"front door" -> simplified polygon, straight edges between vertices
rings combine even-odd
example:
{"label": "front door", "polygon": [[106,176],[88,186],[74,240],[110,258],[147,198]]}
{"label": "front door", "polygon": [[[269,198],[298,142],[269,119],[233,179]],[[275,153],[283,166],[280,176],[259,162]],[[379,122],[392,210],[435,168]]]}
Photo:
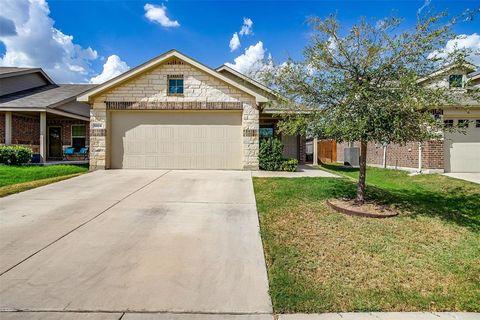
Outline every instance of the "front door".
{"label": "front door", "polygon": [[48,158],[57,159],[62,159],[62,142],[61,127],[49,127],[48,130]]}

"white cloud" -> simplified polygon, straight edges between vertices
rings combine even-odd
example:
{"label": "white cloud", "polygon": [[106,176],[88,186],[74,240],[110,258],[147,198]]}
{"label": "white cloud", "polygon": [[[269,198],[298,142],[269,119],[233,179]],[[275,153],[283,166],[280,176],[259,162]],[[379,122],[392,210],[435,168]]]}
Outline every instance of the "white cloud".
{"label": "white cloud", "polygon": [[145,17],[152,22],[154,22],[158,23],[164,27],[168,28],[171,27],[178,27],[180,26],[179,22],[175,20],[171,20],[167,15],[166,13],[167,9],[165,5],[163,5],[163,4],[159,6],[147,3],[144,7],[145,13]]}
{"label": "white cloud", "polygon": [[112,55],[107,58],[107,60],[103,66],[103,71],[98,75],[90,79],[90,83],[99,84],[111,79],[129,70],[130,68],[125,62],[121,60],[119,56],[115,55]]}
{"label": "white cloud", "polygon": [[234,63],[224,63],[228,66],[246,75],[250,76],[254,78],[259,78],[261,73],[267,69],[272,66],[271,55],[266,58],[266,49],[264,49],[262,40],[258,42],[258,43],[247,48],[243,54],[234,59]]}
{"label": "white cloud", "polygon": [[[5,54],[0,59],[0,66],[42,67],[56,82],[85,82],[91,67],[90,63],[97,58],[97,52],[90,47],[85,48],[73,42],[73,36],[65,34],[54,26],[54,21],[49,17],[50,12],[47,2],[43,0],[2,0],[2,9],[0,13],[4,24],[10,25],[9,33],[0,33],[0,41],[5,45]],[[12,22],[15,28],[12,30]]]}
{"label": "white cloud", "polygon": [[253,23],[253,21],[249,18],[244,18],[243,20],[243,24],[239,33],[241,36],[246,35],[252,35],[253,33],[252,29]]}
{"label": "white cloud", "polygon": [[237,33],[235,32],[232,36],[231,40],[230,41],[229,46],[232,52],[239,48],[241,44]]}
{"label": "white cloud", "polygon": [[430,54],[428,58],[447,58],[449,53],[450,54],[457,50],[461,50],[466,49],[468,52],[468,60],[480,67],[480,34],[474,33],[469,35],[463,34],[458,36],[454,39],[449,40],[446,45],[442,50],[436,51]]}

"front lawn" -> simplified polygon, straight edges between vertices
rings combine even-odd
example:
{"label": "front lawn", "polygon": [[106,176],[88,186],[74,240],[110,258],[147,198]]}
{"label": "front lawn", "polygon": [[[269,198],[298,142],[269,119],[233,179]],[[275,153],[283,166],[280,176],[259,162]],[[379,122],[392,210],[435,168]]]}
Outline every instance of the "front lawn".
{"label": "front lawn", "polygon": [[0,197],[51,183],[69,178],[88,171],[88,165],[63,165],[41,166],[12,166],[0,165]]}
{"label": "front lawn", "polygon": [[[275,312],[397,311],[429,310],[434,311],[480,311],[480,203],[480,186],[438,175],[422,175],[410,177],[405,172],[372,168],[367,171],[367,197],[371,200],[396,206],[401,212],[397,218],[373,219],[347,216],[333,211],[324,203],[326,199],[334,197],[354,197],[356,185],[354,180],[349,178],[253,178],[269,275],[270,290]],[[342,175],[356,177],[359,172],[329,165],[328,169]]]}

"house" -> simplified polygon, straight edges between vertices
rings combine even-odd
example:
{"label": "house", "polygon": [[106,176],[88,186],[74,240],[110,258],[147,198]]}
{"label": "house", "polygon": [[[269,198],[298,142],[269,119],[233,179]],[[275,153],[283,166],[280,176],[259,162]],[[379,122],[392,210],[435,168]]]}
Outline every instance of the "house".
{"label": "house", "polygon": [[40,161],[44,162],[48,160],[61,160],[63,156],[63,147],[72,146],[78,150],[89,145],[89,108],[88,104],[77,102],[76,97],[80,94],[92,88],[92,85],[63,84],[56,84],[41,68],[28,68],[0,67],[0,145],[22,145],[31,148],[34,154],[40,154]]}
{"label": "house", "polygon": [[[275,134],[277,118],[275,110],[270,107],[276,98],[274,92],[261,84],[237,72],[226,66],[222,66],[214,70],[191,58],[175,50],[171,50],[96,87],[80,95],[76,101],[91,105],[90,142],[90,169],[224,169],[257,170],[259,166],[259,141],[261,137],[271,136]],[[284,156],[288,158],[296,158],[303,162],[305,158],[304,138],[299,137],[282,136],[285,146]]]}
{"label": "house", "polygon": [[[435,111],[436,116],[442,117],[446,126],[462,126],[464,132],[444,132],[443,138],[429,141],[424,143],[412,142],[402,145],[390,144],[386,146],[370,143],[367,150],[367,164],[374,166],[420,171],[428,173],[459,172],[480,172],[480,101],[465,101],[456,105],[446,105],[438,106]],[[419,80],[423,85],[448,87],[454,92],[461,95],[467,90],[480,88],[480,71],[476,71],[476,66],[467,64],[462,66],[450,65],[445,67],[430,75]],[[336,147],[337,161],[344,162],[344,149],[350,144],[346,143],[338,143]]]}

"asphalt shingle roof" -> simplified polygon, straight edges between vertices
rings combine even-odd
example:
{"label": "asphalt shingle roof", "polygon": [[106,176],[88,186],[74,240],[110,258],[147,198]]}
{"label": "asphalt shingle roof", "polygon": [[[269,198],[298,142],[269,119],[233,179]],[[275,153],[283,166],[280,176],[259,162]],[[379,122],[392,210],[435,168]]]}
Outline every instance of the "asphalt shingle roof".
{"label": "asphalt shingle roof", "polygon": [[25,71],[34,70],[38,70],[38,68],[29,68],[11,67],[0,67],[0,75],[8,74],[13,73]]}
{"label": "asphalt shingle roof", "polygon": [[86,91],[96,86],[97,85],[75,84],[65,84],[61,85],[49,85],[14,93],[0,97],[0,108],[29,108],[27,109],[37,108],[42,109],[48,107],[54,107],[73,98]]}

